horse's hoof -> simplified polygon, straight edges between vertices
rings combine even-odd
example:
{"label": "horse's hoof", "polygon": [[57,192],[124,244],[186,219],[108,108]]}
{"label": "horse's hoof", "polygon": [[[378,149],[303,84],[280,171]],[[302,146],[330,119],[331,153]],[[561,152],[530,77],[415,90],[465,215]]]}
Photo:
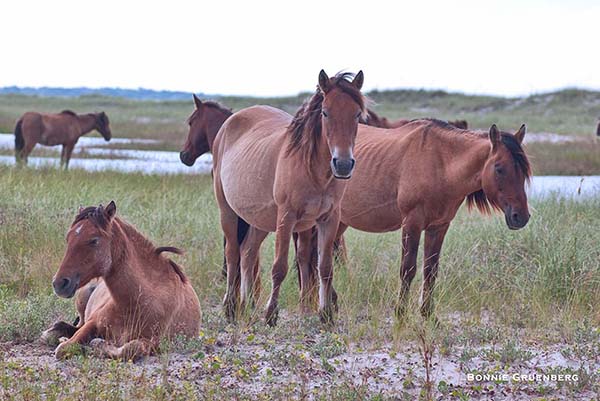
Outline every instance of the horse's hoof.
{"label": "horse's hoof", "polygon": [[104,339],[100,338],[95,338],[91,340],[89,344],[91,348],[99,348],[103,347],[106,343],[106,342]]}
{"label": "horse's hoof", "polygon": [[237,308],[236,303],[230,300],[225,300],[223,304],[224,313],[229,324],[230,323],[235,323],[237,319]]}
{"label": "horse's hoof", "polygon": [[333,325],[334,321],[334,317],[333,308],[330,306],[319,310],[319,315],[321,323],[328,326]]}
{"label": "horse's hoof", "polygon": [[339,312],[338,301],[338,296],[336,291],[332,287],[332,301],[335,312],[337,313]]}
{"label": "horse's hoof", "polygon": [[271,327],[272,327],[276,326],[278,318],[279,310],[277,306],[272,307],[271,305],[267,310],[265,314],[265,322]]}

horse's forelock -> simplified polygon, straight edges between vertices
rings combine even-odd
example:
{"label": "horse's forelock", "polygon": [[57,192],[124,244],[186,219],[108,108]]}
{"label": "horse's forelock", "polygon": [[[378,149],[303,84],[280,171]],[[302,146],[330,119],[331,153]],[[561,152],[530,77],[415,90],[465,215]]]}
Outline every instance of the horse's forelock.
{"label": "horse's forelock", "polygon": [[84,220],[88,220],[97,227],[103,230],[105,230],[108,226],[109,221],[107,220],[102,206],[96,207],[92,206],[84,209],[79,212],[72,223],[71,227]]}

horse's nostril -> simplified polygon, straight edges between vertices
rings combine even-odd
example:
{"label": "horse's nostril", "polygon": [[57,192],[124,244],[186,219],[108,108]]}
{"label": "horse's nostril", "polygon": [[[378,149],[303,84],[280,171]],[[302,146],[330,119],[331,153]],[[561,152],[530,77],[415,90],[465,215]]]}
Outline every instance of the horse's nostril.
{"label": "horse's nostril", "polygon": [[338,160],[335,156],[332,160],[333,165],[336,169],[337,168],[337,164]]}
{"label": "horse's nostril", "polygon": [[64,278],[61,283],[61,288],[64,289],[68,288],[70,286],[71,282],[72,281],[68,278]]}
{"label": "horse's nostril", "polygon": [[513,221],[518,221],[519,219],[519,217],[518,213],[513,213],[512,216]]}

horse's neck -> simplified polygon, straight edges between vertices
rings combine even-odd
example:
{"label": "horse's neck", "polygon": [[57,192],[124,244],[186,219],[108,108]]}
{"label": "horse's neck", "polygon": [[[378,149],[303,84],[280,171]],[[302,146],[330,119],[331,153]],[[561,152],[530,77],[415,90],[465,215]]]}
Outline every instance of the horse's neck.
{"label": "horse's neck", "polygon": [[221,127],[224,123],[229,117],[233,113],[226,112],[222,110],[218,110],[218,115],[213,121],[208,124],[210,124],[209,129],[210,134],[207,137],[208,146],[211,153],[213,152],[213,147],[214,141]]}
{"label": "horse's neck", "polygon": [[146,266],[151,266],[157,264],[145,259],[154,257],[153,248],[149,241],[132,227],[125,223],[119,220],[115,220],[112,224],[112,263],[110,272],[104,279],[112,296],[118,304],[124,307],[135,307],[141,299],[143,294],[147,292],[153,284],[147,279],[152,276],[147,274],[139,267]]}
{"label": "horse's neck", "polygon": [[444,141],[448,151],[445,170],[447,172],[451,187],[457,189],[461,196],[465,196],[482,189],[481,177],[483,169],[490,153],[490,141],[486,138],[468,134],[455,134],[453,137],[446,136]]}
{"label": "horse's neck", "polygon": [[81,135],[84,135],[88,133],[94,129],[96,124],[96,119],[94,115],[90,114],[84,114],[82,115],[77,115],[77,118],[79,122],[81,129]]}
{"label": "horse's neck", "polygon": [[324,188],[334,179],[330,164],[331,166],[331,154],[323,131],[317,140],[315,157],[311,158],[310,163],[307,167],[310,172],[312,179],[315,180],[317,185]]}

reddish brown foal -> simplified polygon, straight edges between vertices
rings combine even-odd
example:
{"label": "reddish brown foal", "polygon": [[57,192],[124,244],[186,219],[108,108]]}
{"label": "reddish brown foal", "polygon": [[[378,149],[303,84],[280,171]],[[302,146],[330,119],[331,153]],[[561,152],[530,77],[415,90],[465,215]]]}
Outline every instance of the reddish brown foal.
{"label": "reddish brown foal", "polygon": [[78,298],[78,308],[80,312],[79,327],[74,327],[64,322],[59,322],[41,336],[47,340],[64,335],[71,337],[56,348],[56,357],[60,359],[69,356],[69,347],[89,343],[103,356],[120,359],[135,359],[156,351],[161,338],[179,335],[193,337],[197,335],[200,326],[201,312],[197,295],[178,264],[160,255],[165,252],[181,253],[177,248],[165,247],[157,248],[132,226],[115,216],[117,206],[112,202],[105,208],[101,206],[81,209],[67,234],[67,249],[62,263],[53,280],[53,286],[57,295],[67,298],[73,297],[78,289],[82,289]]}
{"label": "reddish brown foal", "polygon": [[61,156],[61,165],[67,168],[75,145],[80,137],[95,129],[108,141],[112,138],[108,118],[104,112],[78,115],[68,109],[56,114],[46,114],[34,112],[27,112],[18,120],[15,129],[15,153],[17,164],[27,164],[27,158],[37,143],[48,146],[63,145]]}

